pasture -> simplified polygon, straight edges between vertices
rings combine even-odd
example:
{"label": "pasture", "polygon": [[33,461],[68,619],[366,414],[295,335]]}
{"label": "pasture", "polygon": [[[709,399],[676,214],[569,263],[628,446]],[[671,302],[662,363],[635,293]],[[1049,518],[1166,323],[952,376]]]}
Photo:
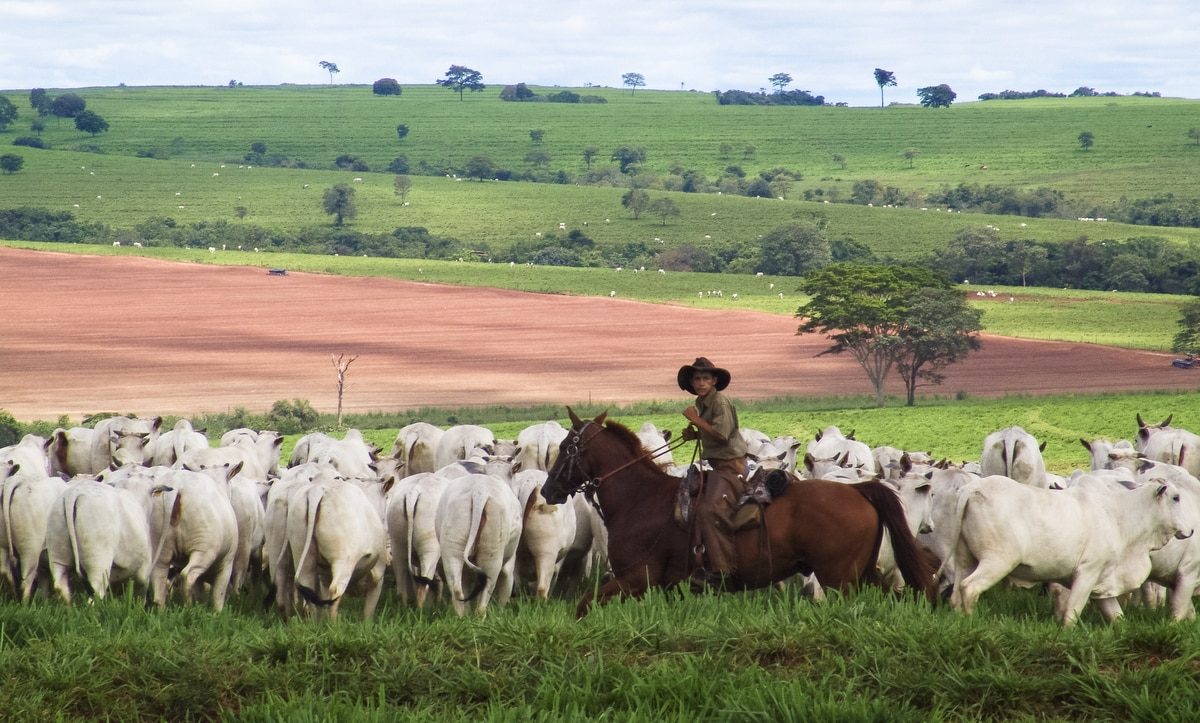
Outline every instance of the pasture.
{"label": "pasture", "polygon": [[[21,173],[0,176],[0,194],[8,207],[28,205],[72,212],[80,219],[127,229],[147,219],[169,217],[182,224],[225,221],[285,230],[330,223],[321,206],[321,191],[337,182],[354,184],[359,215],[350,228],[383,233],[399,226],[420,226],[463,242],[464,252],[482,247],[500,248],[557,232],[559,223],[583,231],[600,246],[661,240],[665,249],[687,243],[707,250],[749,241],[794,218],[826,219],[830,238],[855,238],[883,256],[915,260],[942,246],[962,228],[998,226],[1002,238],[1062,241],[1084,236],[1097,240],[1157,235],[1181,242],[1200,240],[1200,230],[950,213],[933,208],[876,208],[800,201],[805,189],[837,189],[846,197],[855,181],[873,179],[912,193],[960,183],[1026,188],[1050,185],[1079,200],[1078,216],[1090,216],[1096,204],[1173,192],[1186,198],[1199,149],[1185,137],[1197,101],[1146,98],[1038,100],[958,104],[947,109],[800,108],[718,106],[708,93],[650,91],[632,96],[609,89],[586,89],[609,98],[608,104],[505,103],[490,89],[459,102],[456,95],[433,86],[410,86],[400,98],[373,96],[365,86],[283,86],[258,88],[97,88],[78,91],[112,128],[94,139],[73,129],[69,120],[49,119],[43,137],[53,150],[18,149],[26,164]],[[713,181],[726,166],[737,165],[747,174],[781,166],[804,174],[783,200],[670,192],[682,215],[664,225],[648,214],[634,220],[619,204],[623,188],[508,182],[500,183],[415,175],[407,207],[396,198],[387,166],[397,154],[438,167],[461,167],[472,155],[487,154],[500,166],[525,171],[532,129],[546,130],[538,149],[551,155],[550,169],[577,175],[587,170],[581,153],[585,145],[600,149],[594,167],[611,166],[610,153],[623,144],[647,148],[646,170],[661,175],[674,168],[699,170]],[[309,169],[249,168],[243,157],[255,141]],[[341,154],[360,156],[374,172],[330,170]],[[23,134],[28,104],[21,93],[9,94],[23,114],[0,141]],[[1073,139],[1084,126],[1096,134],[1097,146],[1081,152]],[[911,170],[900,155],[909,146],[922,151]],[[394,131],[399,121],[413,129],[402,141]],[[718,151],[723,142],[739,150],[727,158]],[[845,170],[831,162],[834,153],[847,157]],[[757,150],[744,159],[747,144]]]}

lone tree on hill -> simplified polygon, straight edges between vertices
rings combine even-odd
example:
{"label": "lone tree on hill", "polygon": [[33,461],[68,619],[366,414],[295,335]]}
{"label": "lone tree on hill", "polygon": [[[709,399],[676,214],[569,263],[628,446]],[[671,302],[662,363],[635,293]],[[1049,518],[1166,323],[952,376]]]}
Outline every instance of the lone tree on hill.
{"label": "lone tree on hill", "polygon": [[894,72],[875,67],[874,72],[875,81],[880,88],[881,98],[881,108],[884,108],[884,87],[889,86],[895,87],[897,83]]}
{"label": "lone tree on hill", "polygon": [[459,93],[461,102],[465,89],[474,92],[479,92],[484,90],[486,86],[482,83],[482,75],[479,71],[460,65],[451,65],[443,78],[435,81],[436,84]]}
{"label": "lone tree on hill", "polygon": [[399,198],[402,204],[406,201],[407,194],[411,191],[412,183],[411,178],[407,175],[402,174],[394,176],[394,192]]}
{"label": "lone tree on hill", "polygon": [[[873,386],[877,406],[885,406],[885,381],[893,370],[900,371],[910,396],[918,378],[937,383],[936,371],[965,357],[964,342],[968,351],[979,347],[961,338],[976,335],[980,328],[979,317],[962,311],[945,292],[949,290],[963,307],[967,304],[946,278],[924,268],[909,266],[891,266],[839,263],[806,273],[799,290],[811,298],[795,314],[803,320],[796,333],[823,333],[833,344],[820,354],[851,353],[867,374]],[[929,326],[942,317],[947,318],[947,325]]]}
{"label": "lone tree on hill", "polygon": [[402,89],[398,81],[393,78],[381,78],[374,82],[372,90],[374,94],[386,96],[391,95],[400,96],[402,93]]}
{"label": "lone tree on hill", "polygon": [[71,93],[67,93],[57,97],[51,102],[50,107],[51,114],[59,118],[72,118],[85,110],[86,106],[86,102],[78,95]]}
{"label": "lone tree on hill", "polygon": [[343,395],[345,387],[345,380],[346,374],[350,366],[359,356],[356,355],[346,358],[344,354],[340,354],[335,357],[331,353],[331,360],[336,371],[337,385],[337,402],[336,425],[339,429],[342,425]]}
{"label": "lone tree on hill", "polygon": [[346,184],[337,184],[325,190],[323,196],[323,206],[326,213],[335,216],[335,226],[342,226],[345,220],[357,217],[357,211],[354,200],[355,190]]}
{"label": "lone tree on hill", "polygon": [[494,161],[487,155],[477,155],[469,159],[465,168],[465,174],[469,177],[475,178],[481,182],[486,178],[490,178],[495,176],[497,167]]}
{"label": "lone tree on hill", "polygon": [[1200,127],[1190,127],[1187,132],[1187,137],[1193,140],[1198,145],[1200,145]]}
{"label": "lone tree on hill", "polygon": [[648,210],[661,219],[661,223],[664,227],[668,218],[680,217],[681,211],[672,199],[663,197],[664,198],[658,198],[650,202]]}
{"label": "lone tree on hill", "polygon": [[631,95],[635,92],[637,87],[642,87],[646,85],[645,79],[643,74],[635,72],[627,72],[622,75],[622,80],[623,84],[631,89]]}
{"label": "lone tree on hill", "polygon": [[949,107],[958,95],[946,84],[941,84],[936,86],[929,86],[917,89],[917,93],[920,100],[920,104],[924,107]]}
{"label": "lone tree on hill", "polygon": [[77,129],[90,134],[94,137],[99,134],[108,130],[109,124],[99,115],[91,111],[85,110],[76,115],[74,122]]}
{"label": "lone tree on hill", "polygon": [[22,156],[14,154],[5,154],[0,156],[0,169],[6,174],[13,174],[19,171],[23,168],[24,160]]}
{"label": "lone tree on hill", "polygon": [[766,234],[759,240],[760,256],[754,271],[775,275],[802,276],[808,272],[828,265],[832,260],[830,243],[822,227],[815,223],[807,221],[795,221],[776,228]]}
{"label": "lone tree on hill", "polygon": [[341,72],[337,65],[337,64],[326,60],[322,60],[317,64],[328,73],[330,77],[330,85],[333,81],[333,74]]}
{"label": "lone tree on hill", "polygon": [[405,124],[401,123],[396,126],[396,130],[399,140],[403,140],[408,135],[410,131],[409,127]]}
{"label": "lone tree on hill", "polygon": [[[1194,355],[1200,355],[1200,298],[1195,298],[1182,306],[1180,310],[1181,315],[1177,322],[1179,329],[1173,339],[1171,350],[1175,353]],[[1,163],[4,158],[0,158]]]}
{"label": "lone tree on hill", "polygon": [[793,82],[793,78],[790,74],[781,72],[773,75],[768,79],[771,85],[775,88],[777,93],[782,93],[787,86]]}
{"label": "lone tree on hill", "polygon": [[635,221],[648,208],[650,201],[648,192],[643,189],[629,189],[622,197],[622,205],[631,212]]}
{"label": "lone tree on hill", "polygon": [[0,95],[0,131],[4,130],[17,119],[18,115],[17,107],[6,97]]}
{"label": "lone tree on hill", "polygon": [[593,159],[599,154],[600,150],[594,146],[587,146],[582,150],[582,155],[588,170],[590,170]]}
{"label": "lone tree on hill", "polygon": [[920,153],[919,149],[913,148],[907,148],[902,154],[905,159],[909,161],[909,167],[912,168],[913,166],[913,161]]}
{"label": "lone tree on hill", "polygon": [[1087,151],[1093,147],[1094,143],[1094,134],[1089,131],[1083,131],[1078,136],[1078,142],[1082,150]]}
{"label": "lone tree on hill", "polygon": [[51,114],[51,107],[52,99],[44,88],[33,88],[30,92],[29,102],[32,108],[36,111],[38,115],[43,117]]}

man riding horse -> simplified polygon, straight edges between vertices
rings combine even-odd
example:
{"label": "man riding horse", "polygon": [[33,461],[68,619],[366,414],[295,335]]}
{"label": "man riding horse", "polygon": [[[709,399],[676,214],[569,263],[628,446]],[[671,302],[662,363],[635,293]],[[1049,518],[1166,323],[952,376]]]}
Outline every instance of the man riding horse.
{"label": "man riding horse", "polygon": [[690,423],[683,431],[683,438],[689,440],[699,439],[700,459],[708,462],[712,469],[704,474],[696,517],[696,531],[692,540],[697,566],[691,580],[693,586],[723,586],[726,578],[736,575],[737,556],[734,545],[734,517],[738,500],[746,486],[746,444],[740,434],[737,413],[731,401],[722,392],[732,380],[730,372],[715,365],[705,357],[699,357],[694,362],[679,369],[677,379],[680,388],[696,395],[696,403],[682,411]]}

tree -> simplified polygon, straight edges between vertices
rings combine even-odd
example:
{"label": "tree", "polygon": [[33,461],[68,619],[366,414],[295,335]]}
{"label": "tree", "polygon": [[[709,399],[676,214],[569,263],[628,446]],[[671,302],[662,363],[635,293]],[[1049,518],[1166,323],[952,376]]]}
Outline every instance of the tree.
{"label": "tree", "polygon": [[918,97],[920,98],[920,104],[924,107],[949,107],[958,95],[946,84],[941,85],[924,87],[917,90]]}
{"label": "tree", "polygon": [[338,64],[325,60],[321,60],[317,65],[329,73],[331,85],[333,81],[333,74],[341,72],[337,65]]}
{"label": "tree", "polygon": [[543,141],[545,133],[545,129],[533,129],[529,131],[529,135],[532,143],[539,144]]}
{"label": "tree", "polygon": [[646,85],[645,79],[643,74],[635,72],[627,72],[622,75],[622,80],[623,84],[631,89],[631,95],[635,92],[637,87],[642,87]]}
{"label": "tree", "polygon": [[913,161],[920,153],[919,149],[913,148],[907,148],[902,154],[905,159],[909,161],[909,167],[912,168],[913,166]]}
{"label": "tree", "polygon": [[22,156],[14,154],[5,154],[0,156],[0,169],[6,174],[13,174],[19,171],[23,168],[24,160]]}
{"label": "tree", "polygon": [[832,155],[832,159],[834,163],[838,164],[839,168],[844,170],[846,166],[846,160],[844,154],[837,153]]}
{"label": "tree", "polygon": [[90,134],[94,137],[100,133],[108,130],[109,124],[100,116],[92,111],[84,110],[75,116],[74,122],[77,129]]}
{"label": "tree", "polygon": [[636,170],[637,166],[646,160],[646,153],[645,149],[639,146],[626,146],[619,147],[613,151],[612,159],[617,161],[621,172],[628,173],[632,170]]}
{"label": "tree", "polygon": [[484,90],[486,86],[482,83],[482,75],[479,71],[460,65],[451,65],[446,73],[445,78],[435,81],[436,84],[459,93],[461,102],[465,89],[474,92],[479,92]]}
{"label": "tree", "polygon": [[344,354],[340,354],[335,357],[331,354],[331,360],[336,371],[337,398],[336,425],[339,429],[342,425],[343,396],[345,385],[345,377],[349,367],[358,357],[358,355],[351,356],[347,359]]}
{"label": "tree", "polygon": [[529,151],[525,156],[525,161],[531,165],[538,167],[548,166],[552,159],[550,154],[546,151],[539,148],[536,148]]}
{"label": "tree", "polygon": [[385,96],[391,95],[400,96],[402,93],[402,89],[398,81],[393,78],[382,78],[375,81],[372,89],[374,94]]}
{"label": "tree", "polygon": [[403,174],[394,176],[394,192],[403,204],[412,186],[412,182],[409,176]]}
{"label": "tree", "polygon": [[18,112],[16,106],[5,96],[0,96],[0,131],[4,130],[18,118]]}
{"label": "tree", "polygon": [[627,191],[622,197],[622,206],[629,210],[635,219],[640,218],[641,213],[645,211],[649,206],[650,200],[648,192],[643,189],[635,188]]}
{"label": "tree", "polygon": [[807,272],[800,285],[800,291],[809,297],[809,301],[797,309],[796,316],[803,319],[797,334],[816,333],[825,335],[833,344],[820,354],[850,353],[865,371],[873,386],[877,407],[885,404],[884,386],[888,376],[906,352],[904,333],[909,332],[907,319],[915,292],[923,288],[944,289],[952,287],[945,278],[928,269],[912,266],[885,266],[842,263]]}
{"label": "tree", "polygon": [[970,352],[979,350],[982,345],[978,335],[982,328],[982,311],[971,307],[960,292],[952,288],[921,288],[912,294],[900,334],[902,342],[896,363],[896,369],[906,388],[906,406],[915,406],[915,390],[921,381],[936,385],[945,380],[941,372],[946,366],[963,360]]}
{"label": "tree", "polygon": [[587,146],[582,150],[582,155],[588,170],[591,168],[592,161],[599,153],[599,149],[594,146]]}
{"label": "tree", "polygon": [[86,106],[86,102],[78,95],[71,93],[66,93],[54,99],[51,103],[50,107],[52,115],[61,118],[72,118],[85,110]]}
{"label": "tree", "polygon": [[234,212],[239,220],[243,220],[248,214],[248,207],[241,205],[235,207]]}
{"label": "tree", "polygon": [[495,176],[496,170],[496,165],[492,159],[486,155],[477,155],[469,159],[465,168],[465,174],[469,177],[477,178],[481,183],[486,178],[491,178]]}
{"label": "tree", "polygon": [[358,215],[354,200],[355,190],[347,184],[336,184],[335,186],[325,189],[323,197],[323,203],[324,209],[327,214],[335,215],[335,226],[342,226],[345,219],[353,219]]}
{"label": "tree", "polygon": [[1078,136],[1078,142],[1082,150],[1087,151],[1093,147],[1094,143],[1094,134],[1089,131],[1083,131]]}
{"label": "tree", "polygon": [[777,93],[782,93],[787,86],[793,82],[793,78],[787,73],[780,72],[773,75],[768,79],[771,85],[775,87]]}
{"label": "tree", "polygon": [[[1179,311],[1181,315],[1177,322],[1179,329],[1173,339],[1171,350],[1175,353],[1194,355],[1200,354],[1200,298],[1196,298],[1184,304]],[[0,157],[0,164],[3,164],[3,157]]]}
{"label": "tree", "polygon": [[881,108],[884,108],[884,88],[888,86],[896,86],[897,84],[894,73],[880,68],[874,68],[874,75],[875,81],[880,88],[881,98]]}
{"label": "tree", "polygon": [[660,217],[662,226],[666,225],[667,218],[680,216],[680,210],[672,199],[664,197],[653,200],[649,205],[648,210],[655,215]]}
{"label": "tree", "polygon": [[764,235],[759,242],[760,250],[759,261],[754,271],[775,275],[802,276],[809,271],[827,266],[831,261],[831,245],[822,228],[815,223],[806,221],[795,221],[776,228]]}
{"label": "tree", "polygon": [[50,108],[52,103],[52,99],[44,88],[33,88],[30,92],[29,102],[32,108],[36,111],[39,116],[48,116],[51,112]]}
{"label": "tree", "polygon": [[1187,137],[1195,141],[1196,145],[1200,145],[1200,127],[1190,127],[1187,132]]}
{"label": "tree", "polygon": [[30,125],[30,130],[40,136],[45,129],[45,125],[44,121],[40,118],[35,118]]}
{"label": "tree", "polygon": [[406,138],[410,131],[409,127],[405,124],[401,123],[396,126],[396,132],[400,141]]}

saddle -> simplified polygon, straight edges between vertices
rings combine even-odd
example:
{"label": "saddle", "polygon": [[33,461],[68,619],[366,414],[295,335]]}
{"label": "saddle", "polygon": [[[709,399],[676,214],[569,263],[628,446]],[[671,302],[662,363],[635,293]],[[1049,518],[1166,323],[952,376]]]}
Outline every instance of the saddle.
{"label": "saddle", "polygon": [[748,481],[747,491],[739,497],[733,523],[735,533],[761,526],[764,508],[784,492],[792,477],[783,469],[760,470]]}

